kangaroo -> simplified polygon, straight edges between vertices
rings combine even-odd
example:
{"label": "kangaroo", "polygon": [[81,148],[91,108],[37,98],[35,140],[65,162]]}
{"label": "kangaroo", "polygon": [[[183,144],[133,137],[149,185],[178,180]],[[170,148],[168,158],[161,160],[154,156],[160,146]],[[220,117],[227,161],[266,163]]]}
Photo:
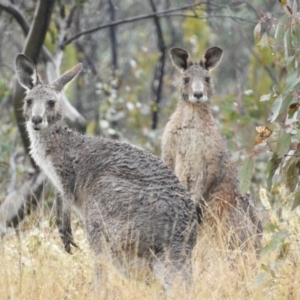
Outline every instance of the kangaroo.
{"label": "kangaroo", "polygon": [[72,203],[79,208],[83,214],[89,243],[95,258],[95,281],[96,289],[102,270],[99,261],[106,250],[113,259],[131,261],[140,259],[147,262],[166,289],[170,289],[173,279],[178,277],[188,284],[191,280],[191,255],[197,239],[197,219],[195,206],[188,192],[169,168],[157,157],[146,151],[134,146],[107,139],[82,135],[63,125],[63,113],[59,96],[61,91],[76,75],[82,68],[80,63],[49,84],[43,84],[33,62],[23,54],[16,56],[16,74],[20,83],[26,90],[23,110],[31,146],[30,154],[40,168],[44,171],[58,191],[57,200],[57,223],[67,251],[74,245],[70,221]]}
{"label": "kangaroo", "polygon": [[170,53],[173,64],[181,72],[180,97],[177,107],[166,126],[162,138],[162,159],[175,173],[181,182],[191,193],[193,201],[202,207],[203,223],[215,226],[217,220],[221,221],[223,230],[222,235],[230,248],[240,247],[245,248],[251,245],[258,253],[261,248],[261,241],[262,227],[251,198],[249,194],[241,195],[237,176],[236,167],[229,162],[226,144],[213,117],[211,100],[213,96],[214,90],[210,72],[218,65],[224,53],[219,47],[212,47],[206,51],[199,62],[192,62],[190,52],[180,48],[172,48]]}

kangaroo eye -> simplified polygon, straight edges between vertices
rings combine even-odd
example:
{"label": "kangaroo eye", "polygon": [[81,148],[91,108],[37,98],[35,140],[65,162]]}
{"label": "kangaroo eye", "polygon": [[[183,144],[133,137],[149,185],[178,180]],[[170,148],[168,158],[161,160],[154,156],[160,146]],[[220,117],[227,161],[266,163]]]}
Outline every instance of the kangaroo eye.
{"label": "kangaroo eye", "polygon": [[27,99],[26,102],[27,106],[30,106],[32,103],[32,99]]}
{"label": "kangaroo eye", "polygon": [[185,84],[189,83],[190,79],[187,77],[183,79],[183,80]]}
{"label": "kangaroo eye", "polygon": [[210,77],[205,77],[205,81],[208,83],[210,83]]}
{"label": "kangaroo eye", "polygon": [[51,109],[52,108],[55,106],[55,101],[51,100],[48,101],[48,105]]}

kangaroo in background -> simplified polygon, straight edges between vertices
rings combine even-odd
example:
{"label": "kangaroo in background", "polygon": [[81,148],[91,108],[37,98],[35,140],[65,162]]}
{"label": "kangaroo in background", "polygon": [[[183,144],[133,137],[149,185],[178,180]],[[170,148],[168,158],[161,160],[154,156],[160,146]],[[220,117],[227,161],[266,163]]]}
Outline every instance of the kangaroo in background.
{"label": "kangaroo in background", "polygon": [[[74,245],[70,222],[71,204],[75,204],[81,210],[84,217],[89,244],[95,256],[95,276],[96,286],[102,271],[97,259],[109,254],[121,261],[145,260],[161,280],[165,288],[169,289],[173,278],[178,277],[188,283],[191,279],[191,255],[197,239],[197,220],[195,206],[188,192],[173,173],[160,159],[146,151],[131,145],[101,138],[84,136],[62,125],[63,113],[59,96],[61,91],[76,75],[83,67],[79,64],[48,85],[43,84],[32,61],[23,54],[19,54],[16,59],[16,73],[20,84],[26,88],[27,92],[24,102],[24,114],[31,145],[30,153],[37,164],[48,176],[58,191],[57,202],[57,223],[67,251]],[[108,249],[107,253],[103,250]]]}
{"label": "kangaroo in background", "polygon": [[180,48],[172,48],[170,52],[173,63],[181,73],[180,98],[176,109],[165,128],[162,139],[162,159],[175,173],[183,185],[191,192],[193,200],[201,205],[203,217],[203,222],[210,225],[215,225],[217,220],[221,221],[223,230],[222,234],[230,248],[254,246],[258,254],[261,248],[261,241],[262,227],[249,194],[241,195],[237,176],[236,167],[229,162],[226,144],[214,119],[212,112],[212,99],[214,90],[210,72],[218,65],[222,57],[223,51],[217,47],[207,49],[200,62],[192,62],[189,52]]}

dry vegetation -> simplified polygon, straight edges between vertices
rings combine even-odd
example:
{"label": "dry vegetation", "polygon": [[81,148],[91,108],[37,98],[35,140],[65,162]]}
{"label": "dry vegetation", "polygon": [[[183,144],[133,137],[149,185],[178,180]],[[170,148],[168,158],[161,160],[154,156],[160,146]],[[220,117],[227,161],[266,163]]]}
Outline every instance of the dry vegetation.
{"label": "dry vegetation", "polygon": [[[212,237],[208,235],[200,238],[194,252],[194,285],[191,293],[187,293],[180,288],[180,284],[171,299],[300,299],[300,288],[298,283],[300,277],[299,258],[300,242],[300,209],[291,212],[285,202],[286,198],[283,194],[283,203],[280,210],[275,211],[271,209],[265,192],[263,189],[260,195],[263,201],[265,218],[265,233],[263,241],[265,247],[259,260],[251,256],[243,256],[239,253],[229,253],[217,246]],[[72,256],[64,252],[57,230],[51,218],[51,211],[38,222],[33,215],[24,222],[17,236],[14,231],[4,237],[0,249],[0,294],[2,299],[93,299],[93,266],[81,220],[74,218],[73,223],[75,238],[79,245],[80,249],[74,249]],[[100,299],[164,299],[165,297],[158,282],[153,279],[151,275],[145,275],[140,281],[127,278],[115,267],[107,263],[106,267],[108,275],[103,284],[104,292]]]}

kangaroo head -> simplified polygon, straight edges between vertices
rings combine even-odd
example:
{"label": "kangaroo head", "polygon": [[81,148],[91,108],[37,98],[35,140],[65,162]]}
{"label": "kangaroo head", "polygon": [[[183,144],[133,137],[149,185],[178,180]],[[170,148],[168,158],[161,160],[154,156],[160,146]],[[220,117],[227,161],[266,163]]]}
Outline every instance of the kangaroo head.
{"label": "kangaroo head", "polygon": [[81,70],[82,66],[80,63],[62,75],[52,83],[47,85],[43,83],[38,74],[34,63],[29,58],[22,54],[19,54],[16,58],[16,74],[19,82],[26,90],[26,96],[24,100],[24,105],[23,112],[27,125],[37,131],[48,127],[63,119],[63,115],[60,97],[60,93],[67,84],[72,81],[76,74]]}
{"label": "kangaroo head", "polygon": [[199,62],[192,62],[190,53],[184,49],[178,48],[172,48],[170,52],[173,63],[176,68],[180,70],[182,74],[181,91],[182,96],[184,100],[193,103],[204,103],[210,100],[213,94],[213,84],[211,79],[210,72],[212,70],[217,66],[221,59],[223,51],[217,47],[214,47],[207,49],[202,58]]}

